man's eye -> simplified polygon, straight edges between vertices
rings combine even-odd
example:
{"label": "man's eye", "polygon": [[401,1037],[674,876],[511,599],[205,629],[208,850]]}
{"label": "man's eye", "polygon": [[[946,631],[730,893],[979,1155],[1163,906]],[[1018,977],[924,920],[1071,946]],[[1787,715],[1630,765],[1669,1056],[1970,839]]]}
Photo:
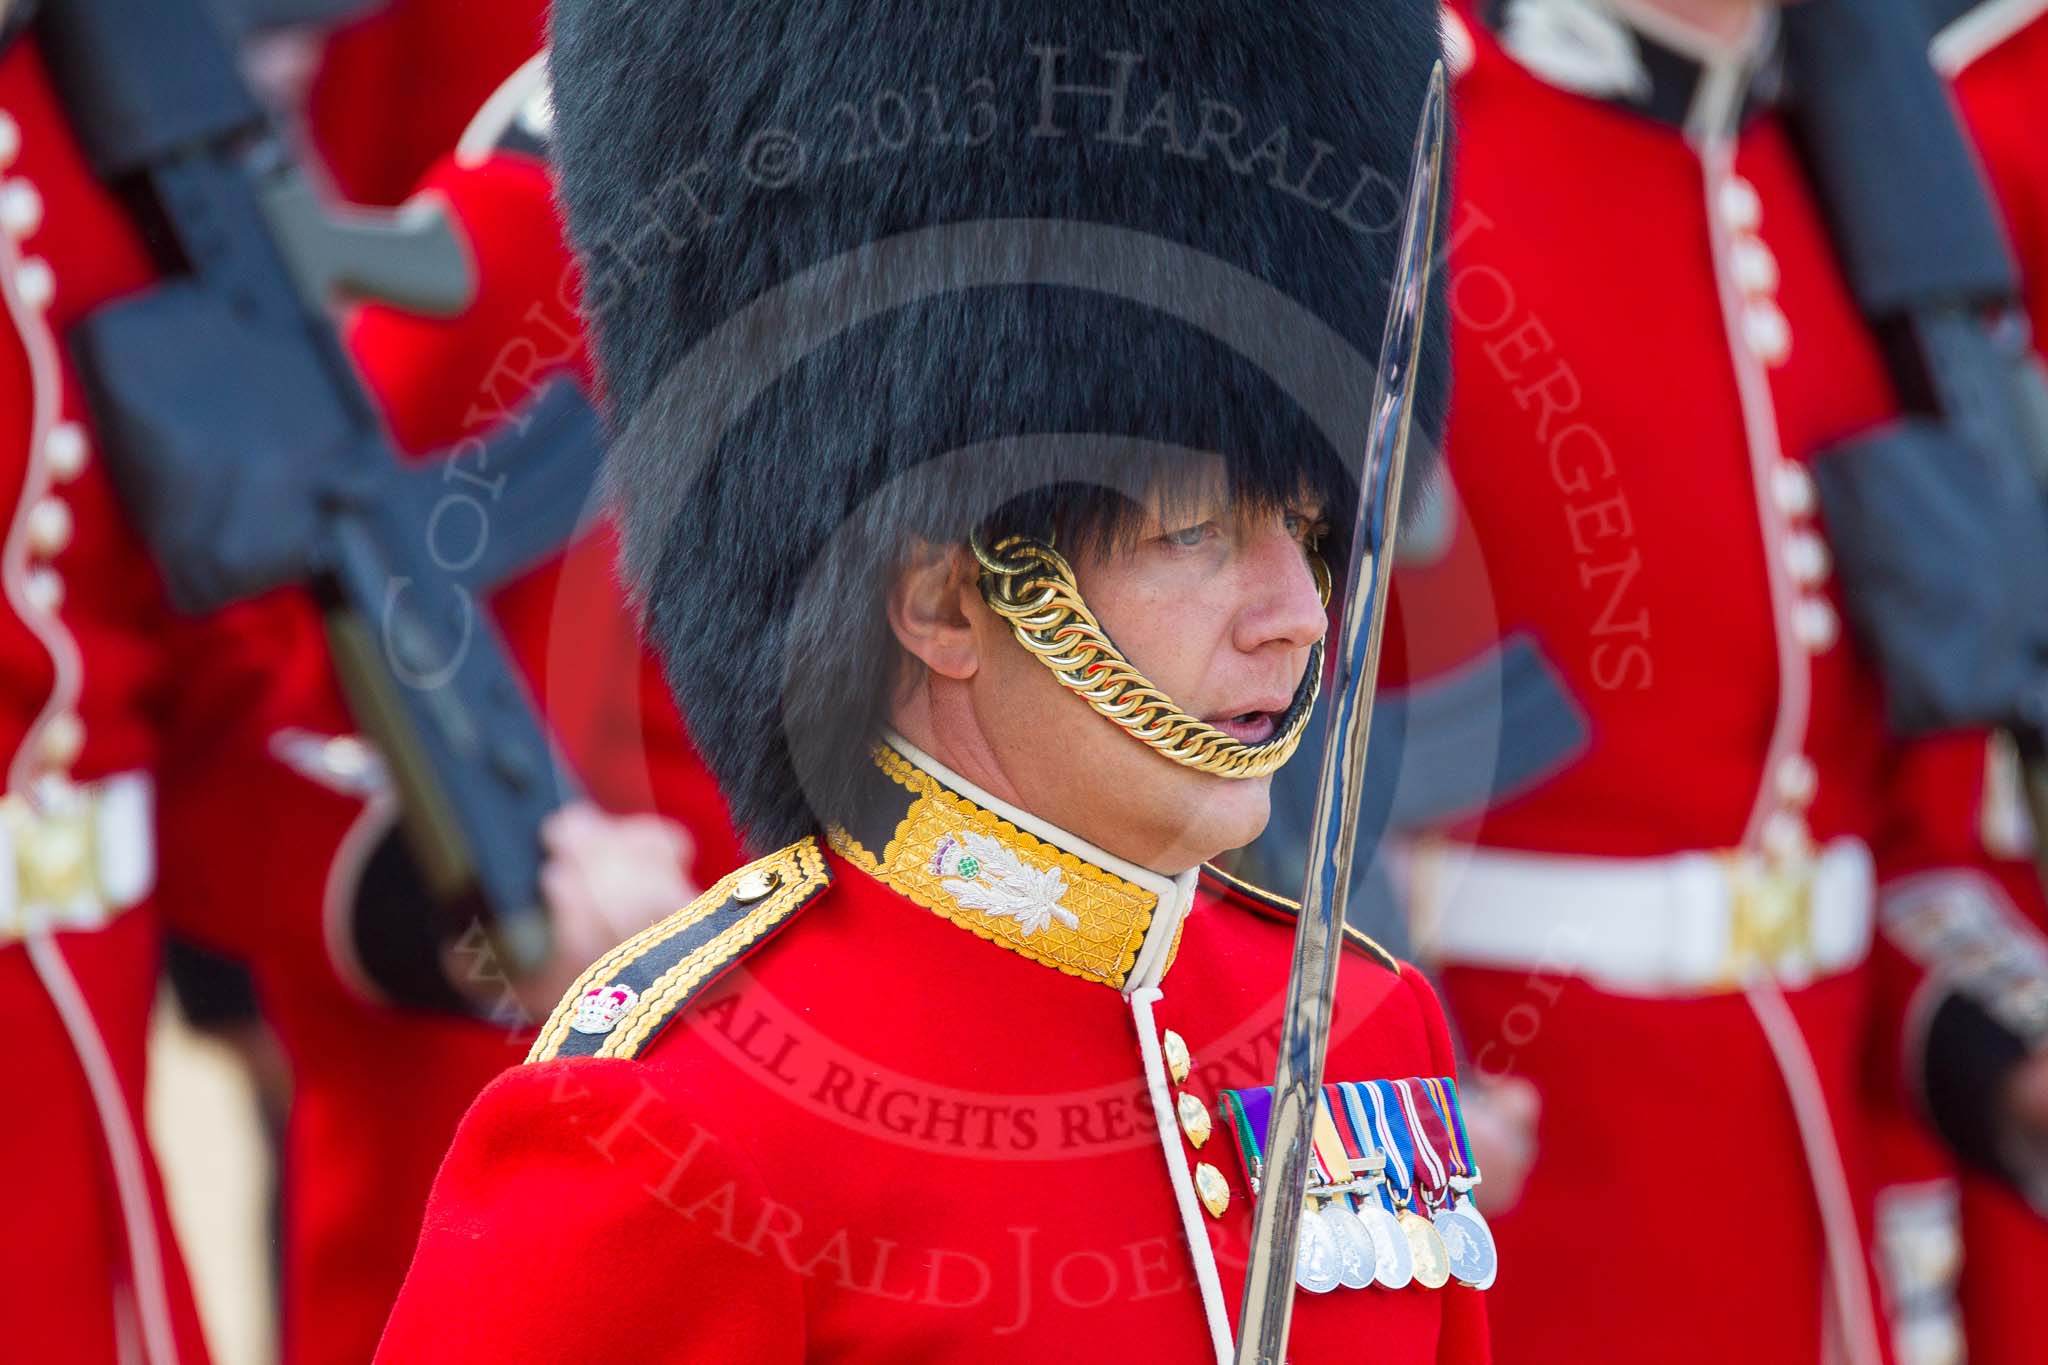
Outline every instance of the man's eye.
{"label": "man's eye", "polygon": [[1211,521],[1167,532],[1160,537],[1165,543],[1179,547],[1192,548],[1199,546],[1207,540],[1215,528]]}
{"label": "man's eye", "polygon": [[1328,522],[1321,518],[1298,513],[1287,513],[1285,521],[1288,534],[1305,546],[1314,547],[1329,530]]}

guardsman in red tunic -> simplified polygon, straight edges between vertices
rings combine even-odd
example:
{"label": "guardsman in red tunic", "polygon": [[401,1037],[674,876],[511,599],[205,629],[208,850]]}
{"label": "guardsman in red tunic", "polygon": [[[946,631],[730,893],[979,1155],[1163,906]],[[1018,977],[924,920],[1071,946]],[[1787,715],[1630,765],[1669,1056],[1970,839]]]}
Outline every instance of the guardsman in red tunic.
{"label": "guardsman in red tunic", "polygon": [[[0,409],[8,512],[0,553],[0,746],[6,769],[0,807],[0,1011],[6,1037],[0,1092],[10,1118],[0,1139],[8,1234],[0,1242],[0,1357],[10,1361],[202,1363],[206,1354],[143,1132],[145,1030],[158,983],[160,928],[153,902],[155,790],[174,693],[230,686],[231,665],[195,632],[172,625],[153,566],[118,512],[62,338],[94,306],[149,284],[153,271],[138,228],[89,170],[47,71],[27,6],[0,5]],[[205,831],[212,856],[232,859],[231,822]]]}
{"label": "guardsman in red tunic", "polygon": [[1742,0],[1505,0],[1451,26],[1469,61],[1455,88],[1464,140],[1447,255],[1458,385],[1446,435],[1449,487],[1436,559],[1402,572],[1390,629],[1418,680],[1456,669],[1512,634],[1535,644],[1587,717],[1589,746],[1564,770],[1469,822],[1418,842],[1406,867],[1420,950],[1433,953],[1475,1071],[1531,1082],[1540,1100],[1532,1168],[1515,1204],[1494,1212],[1508,1266],[1490,1301],[1503,1355],[1520,1361],[1883,1362],[1893,1351],[1873,1253],[1873,1110],[1904,1080],[1938,1106],[1989,1110],[1993,1096],[1954,1093],[1964,1062],[1986,1056],[1982,1008],[1946,971],[1956,923],[2028,926],[2039,889],[1981,735],[1903,745],[1886,735],[1875,674],[1845,631],[1809,462],[1898,414],[1876,342],[1855,308],[1780,111],[1772,8]]}
{"label": "guardsman in red tunic", "polygon": [[[477,964],[465,955],[444,961],[440,936],[397,931],[443,922],[399,843],[397,797],[375,751],[356,737],[308,603],[261,641],[270,686],[253,696],[216,696],[192,733],[205,739],[178,765],[164,824],[175,852],[224,819],[267,832],[235,859],[175,856],[164,867],[163,902],[176,921],[249,959],[294,1078],[283,1163],[283,1359],[290,1365],[358,1365],[370,1357],[407,1269],[431,1182],[463,1112],[493,1077],[522,1058],[567,980],[520,984],[531,1018],[506,1010],[498,980],[465,981]],[[602,523],[493,595],[492,612],[592,802],[606,812],[659,812],[663,818],[572,812],[549,829],[548,891],[575,973],[592,957],[693,897],[742,861],[722,800],[682,731],[666,687],[624,608],[611,533]],[[454,488],[488,495],[490,474],[460,442],[502,430],[550,378],[584,376],[575,276],[553,207],[545,158],[546,98],[543,68],[531,62],[485,105],[457,148],[418,187],[446,207],[480,282],[473,302],[456,318],[427,319],[381,305],[363,309],[352,323],[350,343],[400,445],[415,452],[455,450]],[[261,906],[234,899],[236,886],[264,886]]]}
{"label": "guardsman in red tunic", "polygon": [[[1941,26],[1931,49],[1936,68],[1953,82],[1956,100],[1996,195],[2020,268],[2037,351],[2048,337],[2048,140],[2041,136],[2044,83],[2048,83],[2048,2],[2041,0],[1934,1]],[[1978,1365],[2040,1365],[2048,1360],[2048,1336],[2038,1318],[2036,1269],[2048,1259],[2048,1193],[2036,1149],[2028,1198],[2016,1193],[1997,1151],[1978,1151],[1978,1165],[1964,1167],[1959,1179],[1961,1264],[1957,1284],[1967,1357]],[[2009,996],[2027,990],[2048,998],[2048,954],[2039,935],[2014,934],[1988,958],[2001,964]],[[2022,1033],[2033,1057],[2013,1094],[2038,1132],[2048,1125],[2048,1014],[2036,1014],[2036,1028]],[[1954,1184],[1931,1185],[1929,1197],[1956,1201]]]}
{"label": "guardsman in red tunic", "polygon": [[[462,1125],[378,1359],[388,1362],[564,1359],[594,1350],[659,1361],[1224,1359],[1231,1353],[1294,908],[1207,872],[1204,860],[1258,832],[1271,770],[1295,746],[1320,673],[1319,527],[1351,522],[1346,458],[1362,435],[1394,244],[1362,211],[1371,195],[1399,197],[1437,29],[1432,7],[1180,5],[1171,15],[1046,2],[960,16],[857,0],[782,5],[578,2],[556,9],[554,149],[620,442],[612,454],[629,570],[691,729],[761,859],[593,964],[542,1032],[529,1065],[494,1083]],[[1344,955],[1311,1223],[1291,1359],[1486,1360],[1482,1283],[1481,1225],[1431,1244],[1431,1219],[1472,1218],[1448,1033],[1427,983],[1366,945]],[[1047,641],[1086,639],[1092,684]],[[1424,408],[1442,404],[1442,352],[1430,349]]]}

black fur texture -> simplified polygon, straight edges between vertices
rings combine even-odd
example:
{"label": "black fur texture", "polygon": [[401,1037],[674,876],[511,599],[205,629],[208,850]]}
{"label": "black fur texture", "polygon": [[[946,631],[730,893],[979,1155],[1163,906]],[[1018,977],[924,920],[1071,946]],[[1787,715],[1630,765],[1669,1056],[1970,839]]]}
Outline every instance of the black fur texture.
{"label": "black fur texture", "polygon": [[[881,605],[889,579],[915,541],[956,542],[989,520],[1067,535],[1114,530],[1132,495],[1190,468],[1189,452],[1221,453],[1237,494],[1270,501],[1316,485],[1338,525],[1348,525],[1418,112],[1439,43],[1436,0],[957,0],[556,0],[552,52],[557,170],[616,436],[609,478],[622,515],[628,576],[690,728],[750,844],[768,849],[837,821],[850,807],[899,662]],[[1441,296],[1432,308],[1416,455],[1435,449],[1448,381]]]}

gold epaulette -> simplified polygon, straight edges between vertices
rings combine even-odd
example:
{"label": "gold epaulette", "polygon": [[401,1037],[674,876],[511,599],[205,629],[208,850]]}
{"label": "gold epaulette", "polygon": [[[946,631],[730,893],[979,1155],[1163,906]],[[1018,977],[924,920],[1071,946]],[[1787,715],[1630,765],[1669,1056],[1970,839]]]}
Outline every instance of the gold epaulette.
{"label": "gold epaulette", "polygon": [[587,969],[553,1012],[528,1055],[528,1063],[575,1057],[632,1058],[641,1054],[662,1029],[717,979],[766,940],[829,885],[830,874],[816,838],[806,838],[726,876],[682,910],[617,946]]}
{"label": "gold epaulette", "polygon": [[[1299,903],[1232,876],[1211,864],[1204,864],[1201,870],[1202,876],[1224,891],[1292,920],[1298,918],[1301,907]],[[1347,923],[1342,930],[1345,941],[1387,969],[1399,974],[1402,969],[1401,962],[1375,940]]]}

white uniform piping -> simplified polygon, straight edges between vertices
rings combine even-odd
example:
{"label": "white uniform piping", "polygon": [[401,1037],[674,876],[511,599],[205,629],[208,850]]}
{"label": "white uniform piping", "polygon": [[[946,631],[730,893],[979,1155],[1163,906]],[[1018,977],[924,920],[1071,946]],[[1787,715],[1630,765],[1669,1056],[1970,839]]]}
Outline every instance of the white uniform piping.
{"label": "white uniform piping", "polygon": [[2048,0],[1986,0],[1942,29],[1931,42],[1929,52],[1931,63],[1944,78],[1953,79],[1974,62],[2002,44],[2043,14],[2048,14]]}
{"label": "white uniform piping", "polygon": [[1145,986],[1129,994],[1148,1089],[1170,1179],[1195,1267],[1196,1279],[1219,1365],[1229,1365],[1234,1356],[1233,1330],[1214,1254],[1181,1141],[1153,1006],[1163,995],[1157,988]]}
{"label": "white uniform piping", "polygon": [[459,137],[452,157],[459,168],[472,168],[487,159],[508,128],[535,94],[548,88],[547,49],[531,57],[502,82],[478,109]]}
{"label": "white uniform piping", "polygon": [[1764,823],[1778,806],[1772,779],[1784,759],[1803,748],[1811,707],[1811,660],[1792,625],[1797,595],[1778,549],[1790,534],[1772,493],[1772,476],[1783,457],[1769,382],[1761,363],[1743,339],[1740,325],[1742,298],[1731,268],[1731,234],[1716,208],[1719,189],[1735,176],[1733,144],[1724,130],[1705,134],[1687,133],[1702,167],[1705,206],[1725,337],[1737,385],[1761,535],[1778,661],[1778,704],[1755,795],[1742,838],[1743,845],[1755,848],[1761,841]]}
{"label": "white uniform piping", "polygon": [[364,1001],[385,1006],[393,1004],[375,983],[356,952],[353,935],[356,902],[363,875],[373,854],[399,821],[399,800],[393,792],[380,791],[369,794],[338,844],[323,883],[322,937],[329,961],[341,981]]}
{"label": "white uniform piping", "polygon": [[45,453],[63,391],[57,344],[42,313],[22,299],[15,279],[22,260],[15,244],[0,233],[0,294],[30,362],[32,401],[29,458],[4,547],[0,549],[0,575],[9,605],[43,646],[53,662],[55,676],[51,692],[10,762],[8,788],[32,797],[35,735],[55,716],[72,708],[82,684],[83,663],[76,641],[55,613],[39,610],[29,602],[27,592],[29,546],[27,533],[32,509],[49,492],[52,478]]}
{"label": "white uniform piping", "polygon": [[1882,1365],[1883,1356],[1878,1337],[1878,1317],[1863,1264],[1862,1239],[1851,1194],[1819,1075],[1797,1021],[1775,983],[1760,980],[1746,988],[1748,1002],[1765,1035],[1787,1089],[1815,1187],[1833,1291],[1843,1331],[1842,1347],[1850,1365]]}
{"label": "white uniform piping", "polygon": [[176,1338],[172,1328],[162,1254],[142,1144],[110,1055],[89,1006],[54,937],[42,929],[34,929],[23,938],[31,963],[58,1013],[81,1064],[104,1133],[129,1250],[137,1310],[150,1365],[177,1365]]}

